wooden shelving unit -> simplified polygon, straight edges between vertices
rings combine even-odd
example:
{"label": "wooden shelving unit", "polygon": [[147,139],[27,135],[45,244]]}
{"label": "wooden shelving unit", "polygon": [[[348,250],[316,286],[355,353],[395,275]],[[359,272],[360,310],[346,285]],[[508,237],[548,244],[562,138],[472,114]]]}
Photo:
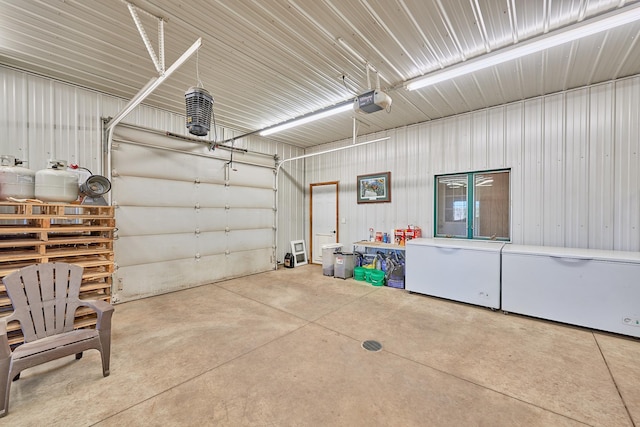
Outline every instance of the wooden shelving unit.
{"label": "wooden shelving unit", "polygon": [[[112,274],[114,270],[113,239],[115,227],[114,210],[113,206],[95,206],[71,204],[48,204],[0,202],[0,278],[22,267],[37,263],[50,262],[67,262],[84,266],[83,281],[80,295],[81,299],[99,299],[111,302]],[[90,327],[96,324],[96,316],[89,309],[81,309],[76,312],[75,327]],[[8,326],[8,336],[10,345],[14,346],[24,342],[18,322],[11,322]],[[0,281],[0,317],[8,316],[13,310],[4,286]]]}

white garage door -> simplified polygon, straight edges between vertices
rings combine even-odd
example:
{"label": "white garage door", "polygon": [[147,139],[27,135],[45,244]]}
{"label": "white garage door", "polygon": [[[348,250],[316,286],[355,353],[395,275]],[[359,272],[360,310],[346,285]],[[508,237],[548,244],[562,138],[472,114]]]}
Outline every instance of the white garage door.
{"label": "white garage door", "polygon": [[112,203],[116,208],[117,239],[115,245],[114,299],[121,302],[273,269],[274,225],[274,159],[264,155],[234,152],[233,164],[229,164],[231,152],[220,148],[211,152],[206,145],[170,137],[161,132],[121,125],[114,130],[111,159],[112,181]]}

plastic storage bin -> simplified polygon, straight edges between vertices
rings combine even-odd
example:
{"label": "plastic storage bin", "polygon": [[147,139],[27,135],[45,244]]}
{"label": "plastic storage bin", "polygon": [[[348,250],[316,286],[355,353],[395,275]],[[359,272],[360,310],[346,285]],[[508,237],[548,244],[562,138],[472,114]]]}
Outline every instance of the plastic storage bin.
{"label": "plastic storage bin", "polygon": [[338,243],[333,244],[327,244],[321,246],[322,254],[322,263],[323,275],[328,276],[333,276],[334,274],[335,253],[342,250],[342,244]]}
{"label": "plastic storage bin", "polygon": [[334,275],[336,278],[340,278],[345,279],[353,277],[355,255],[356,254],[352,253],[339,252],[335,254]]}

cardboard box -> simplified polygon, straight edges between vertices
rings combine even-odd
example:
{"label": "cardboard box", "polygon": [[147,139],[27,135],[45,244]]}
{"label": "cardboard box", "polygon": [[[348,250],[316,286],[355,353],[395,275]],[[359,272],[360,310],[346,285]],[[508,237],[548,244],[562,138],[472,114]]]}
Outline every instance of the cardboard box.
{"label": "cardboard box", "polygon": [[414,228],[409,228],[405,230],[405,241],[412,240],[410,239],[418,238],[422,237],[422,233],[421,228],[417,227],[412,227]]}
{"label": "cardboard box", "polygon": [[413,228],[408,229],[405,231],[405,235],[407,239],[407,240],[415,238],[419,238],[422,237],[422,233],[421,228],[417,227],[413,227]]}

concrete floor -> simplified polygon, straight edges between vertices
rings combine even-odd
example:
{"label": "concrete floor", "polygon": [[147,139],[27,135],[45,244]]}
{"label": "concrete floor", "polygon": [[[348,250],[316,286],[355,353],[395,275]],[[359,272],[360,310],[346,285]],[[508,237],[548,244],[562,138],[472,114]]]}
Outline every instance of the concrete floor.
{"label": "concrete floor", "polygon": [[[12,385],[9,415],[0,420],[0,425],[23,426],[201,426],[205,425],[308,426],[585,426],[640,426],[640,340],[512,315],[384,287],[373,287],[365,283],[322,276],[321,266],[312,265],[279,270],[118,305],[113,319],[111,376],[102,378],[98,351],[88,351],[80,362],[71,357],[24,371],[20,380]],[[382,352],[363,350],[361,342],[372,338],[383,344]]]}

